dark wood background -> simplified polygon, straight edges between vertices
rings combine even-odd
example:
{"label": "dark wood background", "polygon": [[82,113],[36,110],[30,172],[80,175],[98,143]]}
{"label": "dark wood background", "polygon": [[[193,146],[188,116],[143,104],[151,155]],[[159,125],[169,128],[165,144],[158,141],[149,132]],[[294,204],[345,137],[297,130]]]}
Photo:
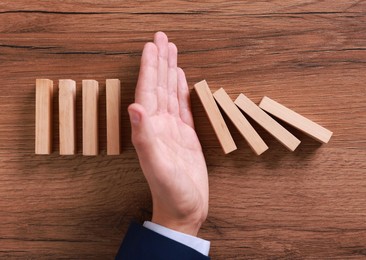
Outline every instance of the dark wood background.
{"label": "dark wood background", "polygon": [[[262,96],[267,95],[335,132],[329,144],[322,145],[289,127],[303,142],[294,153],[289,152],[271,136],[255,125],[270,148],[263,156],[256,157],[232,124],[228,123],[239,149],[228,156],[223,154],[196,94],[192,92],[192,103],[197,131],[202,143],[209,171],[210,193],[209,216],[199,235],[212,242],[210,256],[214,259],[301,259],[306,258],[327,259],[366,258],[366,2],[366,1],[305,0],[301,1],[226,1],[222,0],[200,1],[124,1],[110,0],[20,1],[2,0],[0,6],[0,259],[113,259],[131,220],[148,220],[151,215],[151,200],[147,184],[141,172],[130,138],[130,129],[126,108],[133,98],[142,47],[159,30],[165,31],[180,50],[179,63],[186,72],[190,86],[205,78],[213,90],[223,87],[234,99],[241,91],[258,104]],[[58,156],[57,91],[54,100],[54,153],[49,156],[36,156],[34,152],[35,108],[35,78],[48,78],[57,83],[58,79],[69,78],[77,81],[78,156]],[[82,78],[101,81],[100,124],[100,155],[95,157],[81,156],[81,105],[80,86]],[[106,157],[105,96],[105,78],[119,78],[122,82],[122,155]]]}

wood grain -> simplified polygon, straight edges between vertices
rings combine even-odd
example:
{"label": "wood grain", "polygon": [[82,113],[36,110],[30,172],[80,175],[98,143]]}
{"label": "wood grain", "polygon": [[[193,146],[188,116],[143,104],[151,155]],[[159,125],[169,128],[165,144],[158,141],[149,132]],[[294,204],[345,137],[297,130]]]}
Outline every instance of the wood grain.
{"label": "wood grain", "polygon": [[[209,171],[210,197],[209,216],[198,235],[211,241],[211,259],[364,259],[366,254],[366,97],[365,93],[366,71],[366,1],[299,0],[251,1],[185,1],[165,0],[137,2],[133,1],[70,1],[15,1],[5,0],[0,2],[0,172],[0,259],[113,259],[130,221],[142,221],[151,218],[151,198],[131,143],[127,107],[133,101],[141,51],[145,42],[151,40],[155,31],[164,30],[179,49],[179,65],[185,70],[189,86],[206,78],[213,91],[223,87],[233,100],[243,91],[257,104],[263,96],[285,101],[286,105],[334,132],[330,143],[322,145],[296,130],[289,129],[303,142],[292,154],[261,127],[250,121],[271,149],[259,157],[255,156],[232,124],[226,120],[239,149],[225,157],[194,90],[191,99],[196,128],[202,144]],[[93,157],[82,156],[81,113],[81,80],[89,78],[104,82],[106,78],[119,78],[123,83],[121,94],[122,155],[106,157],[106,143],[100,142],[100,155]],[[58,156],[58,93],[54,93],[54,152],[49,156],[34,156],[35,78],[48,78],[54,81],[64,78],[76,80],[77,156]],[[106,141],[105,88],[101,83],[99,109],[99,138]]]}

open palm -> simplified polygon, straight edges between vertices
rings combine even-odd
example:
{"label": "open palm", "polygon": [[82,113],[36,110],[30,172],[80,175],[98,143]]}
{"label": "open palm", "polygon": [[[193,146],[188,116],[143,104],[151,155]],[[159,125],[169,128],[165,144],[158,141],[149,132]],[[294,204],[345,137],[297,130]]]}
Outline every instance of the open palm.
{"label": "open palm", "polygon": [[192,235],[196,235],[201,225],[207,216],[208,206],[208,188],[207,169],[201,147],[194,128],[189,99],[189,91],[183,70],[177,67],[177,47],[172,43],[168,42],[167,36],[161,32],[155,34],[154,41],[146,44],[143,51],[139,77],[136,89],[135,102],[129,106],[129,111],[132,129],[132,140],[137,152],[142,170],[149,184],[153,200],[153,222]]}

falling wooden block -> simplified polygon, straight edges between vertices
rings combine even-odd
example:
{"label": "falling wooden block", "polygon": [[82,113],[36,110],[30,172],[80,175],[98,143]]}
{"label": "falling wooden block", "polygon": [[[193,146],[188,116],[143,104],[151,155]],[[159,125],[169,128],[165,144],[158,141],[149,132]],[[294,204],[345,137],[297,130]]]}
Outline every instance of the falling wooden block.
{"label": "falling wooden block", "polygon": [[98,101],[99,91],[98,82],[94,80],[82,80],[82,94],[83,128],[83,155],[98,155]]}
{"label": "falling wooden block", "polygon": [[75,81],[68,79],[59,80],[59,133],[60,151],[60,155],[71,155],[75,154],[76,148],[76,129],[75,125],[76,119],[76,85]]}
{"label": "falling wooden block", "polygon": [[225,154],[229,153],[237,149],[234,141],[228,129],[226,124],[214,99],[206,81],[204,80],[195,84],[194,87],[203,106],[206,112],[212,126],[220,143]]}
{"label": "falling wooden block", "polygon": [[252,101],[243,94],[240,94],[234,103],[249,116],[266,130],[272,135],[287,148],[292,151],[296,149],[300,143],[300,140],[299,140],[287,130],[271,117],[261,109]]}
{"label": "falling wooden block", "polygon": [[323,143],[328,143],[333,133],[327,129],[312,121],[297,113],[290,109],[267,97],[264,97],[260,103],[259,107],[276,117],[291,125],[301,131],[313,138]]}
{"label": "falling wooden block", "polygon": [[216,100],[220,106],[230,119],[236,127],[252,149],[258,156],[268,149],[268,147],[263,140],[244,116],[228,95],[223,88],[218,89],[213,95]]}
{"label": "falling wooden block", "polygon": [[120,86],[120,80],[116,79],[106,79],[106,103],[107,125],[107,155],[116,155],[120,154],[120,105],[121,101]]}
{"label": "falling wooden block", "polygon": [[35,154],[50,154],[52,151],[52,115],[53,93],[53,81],[48,79],[36,79],[36,124],[35,129]]}

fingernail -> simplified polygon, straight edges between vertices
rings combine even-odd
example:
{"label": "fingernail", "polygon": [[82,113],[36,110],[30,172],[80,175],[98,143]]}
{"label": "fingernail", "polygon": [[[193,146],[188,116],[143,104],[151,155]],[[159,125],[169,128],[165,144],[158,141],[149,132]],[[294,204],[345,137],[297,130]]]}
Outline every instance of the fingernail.
{"label": "fingernail", "polygon": [[141,118],[138,112],[131,110],[129,110],[129,114],[131,123],[135,125],[139,124],[141,119]]}

